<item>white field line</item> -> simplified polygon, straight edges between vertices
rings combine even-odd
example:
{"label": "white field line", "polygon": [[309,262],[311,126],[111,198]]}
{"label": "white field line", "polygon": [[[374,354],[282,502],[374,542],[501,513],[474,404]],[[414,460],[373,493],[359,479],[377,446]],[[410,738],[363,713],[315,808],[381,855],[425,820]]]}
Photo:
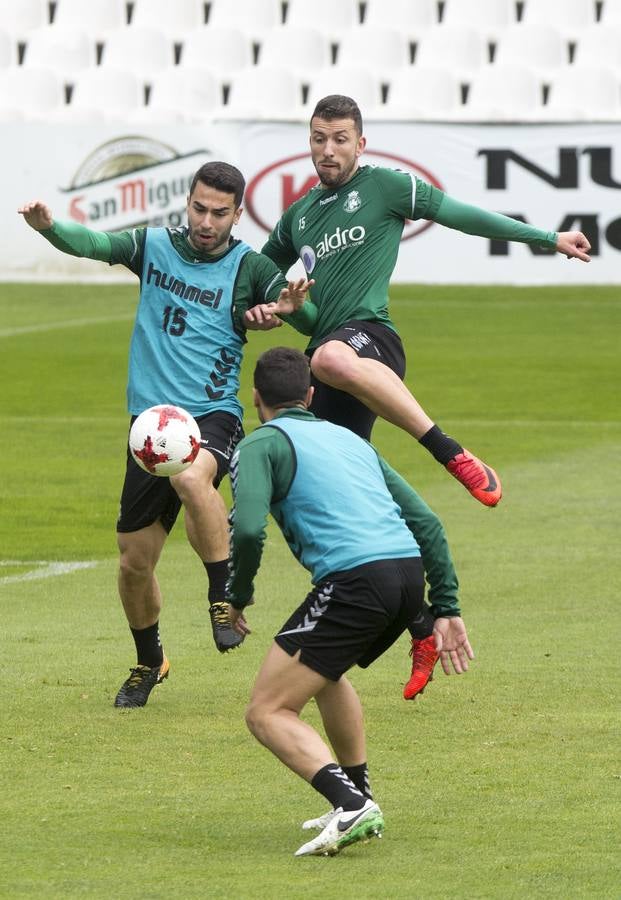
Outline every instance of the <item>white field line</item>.
{"label": "white field line", "polygon": [[2,329],[0,329],[0,338],[5,338],[19,336],[25,334],[45,332],[56,330],[62,330],[66,328],[81,327],[91,325],[109,324],[115,322],[122,322],[131,320],[135,318],[135,312],[121,315],[104,317],[87,317],[76,319],[71,319],[34,325]]}
{"label": "white field line", "polygon": [[36,580],[68,574],[78,570],[89,569],[98,565],[97,561],[73,562],[21,561],[4,560],[0,562],[0,567],[29,566],[35,566],[22,574],[0,577],[0,585],[19,582]]}

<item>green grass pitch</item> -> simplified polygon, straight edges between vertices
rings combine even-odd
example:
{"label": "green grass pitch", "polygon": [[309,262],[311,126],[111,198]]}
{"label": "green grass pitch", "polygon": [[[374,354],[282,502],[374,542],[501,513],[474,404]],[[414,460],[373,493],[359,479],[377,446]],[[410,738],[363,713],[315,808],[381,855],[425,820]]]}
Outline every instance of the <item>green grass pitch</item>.
{"label": "green grass pitch", "polygon": [[[415,443],[386,423],[376,426],[375,444],[419,490],[445,523],[460,577],[462,603],[476,657],[467,676],[437,676],[422,698],[409,705],[400,698],[409,663],[405,638],[368,671],[351,673],[365,705],[371,778],[387,822],[384,840],[350,848],[335,859],[293,859],[304,838],[298,823],[325,810],[322,798],[273,759],[246,731],[242,715],[253,677],[276,629],[305,593],[308,581],[272,525],[250,622],[254,632],[241,649],[223,658],[213,648],[206,610],[205,574],[187,546],[180,522],[167,545],[159,570],[164,597],[161,634],[173,668],[143,711],[114,711],[113,697],[135,657],[116,591],[115,519],[122,475],[127,421],[124,404],[127,350],[137,292],[135,286],[2,285],[0,296],[1,459],[0,598],[2,613],[0,775],[2,822],[0,898],[106,898],[343,898],[617,898],[620,892],[618,809],[621,775],[618,752],[619,618],[618,516],[621,505],[619,375],[621,308],[618,288],[394,287],[391,308],[408,350],[408,383],[438,424],[499,470],[506,496],[496,510],[482,508]],[[274,335],[249,335],[242,389],[248,431],[257,425],[250,402],[250,378],[256,354],[275,343],[304,344],[285,326]],[[95,564],[51,577],[44,563]]]}

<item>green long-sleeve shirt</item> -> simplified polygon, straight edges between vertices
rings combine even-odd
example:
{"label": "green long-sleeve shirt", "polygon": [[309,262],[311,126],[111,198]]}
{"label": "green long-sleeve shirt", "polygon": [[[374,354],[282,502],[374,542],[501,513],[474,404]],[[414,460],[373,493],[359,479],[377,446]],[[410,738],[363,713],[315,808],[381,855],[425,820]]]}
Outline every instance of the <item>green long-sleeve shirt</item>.
{"label": "green long-sleeve shirt", "polygon": [[[275,427],[260,427],[241,442],[234,455],[231,467],[234,503],[231,513],[231,575],[228,588],[229,601],[237,608],[243,608],[253,596],[253,582],[260,565],[266,534],[267,517],[274,505],[285,499],[290,490],[297,470],[295,449],[286,435]],[[401,510],[401,515],[419,546],[429,588],[428,597],[434,615],[460,616],[457,596],[458,582],[442,523],[406,481],[377,454],[378,461],[388,490]],[[286,417],[317,421],[309,411],[291,407],[279,413],[273,421]],[[327,447],[325,465],[330,466],[329,451]],[[364,483],[359,489],[364,492]],[[353,436],[352,440],[363,440]],[[314,502],[309,495],[308,502]],[[299,557],[302,553],[293,551]]]}
{"label": "green long-sleeve shirt", "polygon": [[529,243],[552,249],[556,247],[558,235],[454,199],[432,185],[405,172],[381,167],[361,166],[349,181],[335,189],[314,188],[287,209],[270,235],[262,250],[285,274],[299,258],[316,284],[310,289],[310,298],[298,312],[285,318],[296,329],[311,338],[308,349],[316,347],[324,337],[350,320],[379,321],[394,329],[388,310],[389,282],[395,266],[405,220],[428,220],[462,232],[487,238]]}

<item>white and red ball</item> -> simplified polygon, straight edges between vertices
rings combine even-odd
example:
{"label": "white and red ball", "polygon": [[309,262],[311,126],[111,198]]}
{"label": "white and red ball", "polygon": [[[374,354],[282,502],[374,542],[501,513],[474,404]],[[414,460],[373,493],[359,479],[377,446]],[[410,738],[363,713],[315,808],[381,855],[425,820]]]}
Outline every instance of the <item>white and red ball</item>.
{"label": "white and red ball", "polygon": [[135,420],[130,430],[129,445],[132,456],[138,465],[152,475],[167,477],[178,474],[190,466],[196,458],[200,449],[201,436],[199,427],[193,416],[181,407],[170,405],[158,405],[145,410]]}

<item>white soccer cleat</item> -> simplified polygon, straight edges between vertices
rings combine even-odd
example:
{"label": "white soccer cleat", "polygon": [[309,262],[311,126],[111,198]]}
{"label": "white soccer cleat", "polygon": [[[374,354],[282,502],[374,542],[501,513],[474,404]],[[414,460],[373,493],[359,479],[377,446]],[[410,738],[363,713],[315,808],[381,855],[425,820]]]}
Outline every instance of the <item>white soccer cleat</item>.
{"label": "white soccer cleat", "polygon": [[323,830],[337,813],[342,811],[340,807],[337,809],[332,809],[317,818],[306,820],[301,826],[303,830],[316,830],[320,831]]}
{"label": "white soccer cleat", "polygon": [[344,847],[355,842],[368,840],[372,836],[381,837],[384,827],[384,820],[379,806],[371,800],[366,800],[364,805],[361,809],[352,811],[344,811],[340,808],[336,809],[330,820],[319,835],[299,848],[294,855],[298,856],[311,855],[335,855]]}

